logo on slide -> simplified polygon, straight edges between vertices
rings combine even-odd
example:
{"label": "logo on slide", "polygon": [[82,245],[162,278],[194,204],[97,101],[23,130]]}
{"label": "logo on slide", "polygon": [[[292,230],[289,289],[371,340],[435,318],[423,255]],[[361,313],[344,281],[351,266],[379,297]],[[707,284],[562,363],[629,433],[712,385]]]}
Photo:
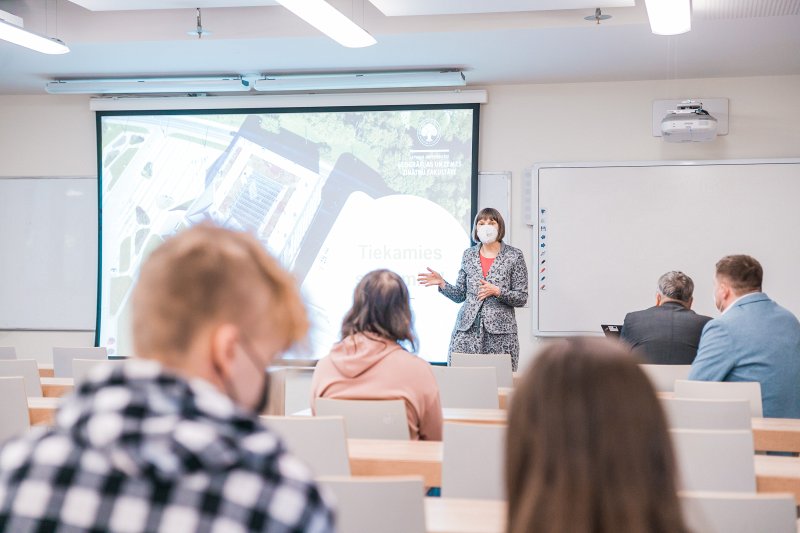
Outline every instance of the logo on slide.
{"label": "logo on slide", "polygon": [[424,119],[417,129],[417,135],[421,144],[427,147],[435,146],[439,141],[441,137],[440,126],[434,119]]}

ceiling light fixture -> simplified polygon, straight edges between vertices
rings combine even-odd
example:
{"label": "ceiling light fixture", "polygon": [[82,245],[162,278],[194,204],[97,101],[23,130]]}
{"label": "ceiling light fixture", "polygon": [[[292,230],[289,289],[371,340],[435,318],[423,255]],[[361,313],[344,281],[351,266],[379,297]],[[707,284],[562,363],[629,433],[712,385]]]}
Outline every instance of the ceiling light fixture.
{"label": "ceiling light fixture", "polygon": [[277,0],[281,5],[343,46],[351,48],[359,48],[373,45],[377,42],[374,37],[324,0]]}
{"label": "ceiling light fixture", "polygon": [[195,76],[193,77],[160,77],[117,78],[58,80],[46,83],[45,89],[50,94],[143,94],[176,93],[192,94],[194,93],[245,92],[250,90],[250,82],[242,76]]}
{"label": "ceiling light fixture", "polygon": [[646,7],[651,27],[652,33],[659,35],[675,35],[685,33],[691,30],[691,7],[690,0],[645,0]]}
{"label": "ceiling light fixture", "polygon": [[196,28],[187,32],[187,34],[191,36],[195,36],[199,39],[202,39],[203,36],[211,37],[212,32],[203,28],[202,24],[201,13],[201,8],[196,8]]}
{"label": "ceiling light fixture", "polygon": [[266,92],[316,91],[360,89],[395,88],[452,87],[467,85],[463,71],[456,69],[439,69],[435,70],[360,72],[338,73],[314,73],[267,75],[255,80],[253,86],[256,91]]}
{"label": "ceiling light fixture", "polygon": [[596,22],[597,25],[599,25],[601,21],[607,20],[613,17],[611,15],[603,14],[601,8],[597,7],[594,15],[584,17],[584,20]]}
{"label": "ceiling light fixture", "polygon": [[78,79],[55,80],[47,83],[45,89],[50,94],[91,94],[95,95],[180,93],[188,94],[232,92],[247,93],[252,88],[259,92],[320,92],[359,89],[461,87],[467,84],[462,70],[455,68],[441,68],[439,69],[393,71],[300,73],[290,74],[261,74],[225,76],[150,77]]}
{"label": "ceiling light fixture", "polygon": [[26,30],[23,27],[23,19],[4,11],[0,11],[0,39],[46,54],[64,54],[70,51],[68,47],[61,41],[55,38],[48,38]]}

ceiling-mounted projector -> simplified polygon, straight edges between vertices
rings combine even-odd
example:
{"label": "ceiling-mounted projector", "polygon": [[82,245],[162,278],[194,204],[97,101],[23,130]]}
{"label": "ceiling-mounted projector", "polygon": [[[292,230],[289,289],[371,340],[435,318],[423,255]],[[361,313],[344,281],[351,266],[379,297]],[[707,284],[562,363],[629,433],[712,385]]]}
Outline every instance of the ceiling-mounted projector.
{"label": "ceiling-mounted projector", "polygon": [[703,109],[702,102],[690,100],[686,100],[677,105],[675,110],[670,110],[661,121],[661,130],[664,140],[668,142],[704,142],[713,140],[717,134],[717,119]]}

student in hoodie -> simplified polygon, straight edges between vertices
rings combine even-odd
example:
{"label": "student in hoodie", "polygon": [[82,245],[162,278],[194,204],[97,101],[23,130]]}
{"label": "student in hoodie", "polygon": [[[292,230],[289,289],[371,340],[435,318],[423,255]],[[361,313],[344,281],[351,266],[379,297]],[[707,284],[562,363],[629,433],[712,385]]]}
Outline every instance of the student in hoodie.
{"label": "student in hoodie", "polygon": [[115,368],[97,367],[73,395],[64,399],[52,428],[36,428],[20,438],[6,442],[0,450],[0,531],[140,532],[333,531],[332,512],[318,490],[307,467],[287,453],[279,438],[259,422],[258,415],[264,406],[268,384],[265,369],[273,358],[305,335],[309,324],[294,279],[286,273],[252,236],[204,224],[184,231],[155,250],[143,265],[133,296],[133,338],[137,357]]}
{"label": "student in hoodie", "polygon": [[333,347],[331,353],[317,363],[312,380],[312,411],[316,398],[379,400],[400,399],[405,400],[410,437],[416,440],[442,440],[442,411],[437,383],[428,363],[407,351],[400,343],[415,346],[408,290],[402,279],[395,273],[388,270],[375,270],[364,276],[355,289],[353,305],[344,318],[341,331],[342,340]]}

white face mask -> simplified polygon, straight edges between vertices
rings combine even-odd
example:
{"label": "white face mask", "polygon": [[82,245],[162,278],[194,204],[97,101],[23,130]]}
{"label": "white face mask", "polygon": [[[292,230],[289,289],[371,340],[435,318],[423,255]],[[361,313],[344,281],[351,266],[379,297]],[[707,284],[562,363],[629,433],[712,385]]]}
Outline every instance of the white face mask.
{"label": "white face mask", "polygon": [[498,234],[498,229],[496,225],[485,224],[477,227],[477,234],[480,241],[484,244],[489,244],[495,242],[497,238]]}

